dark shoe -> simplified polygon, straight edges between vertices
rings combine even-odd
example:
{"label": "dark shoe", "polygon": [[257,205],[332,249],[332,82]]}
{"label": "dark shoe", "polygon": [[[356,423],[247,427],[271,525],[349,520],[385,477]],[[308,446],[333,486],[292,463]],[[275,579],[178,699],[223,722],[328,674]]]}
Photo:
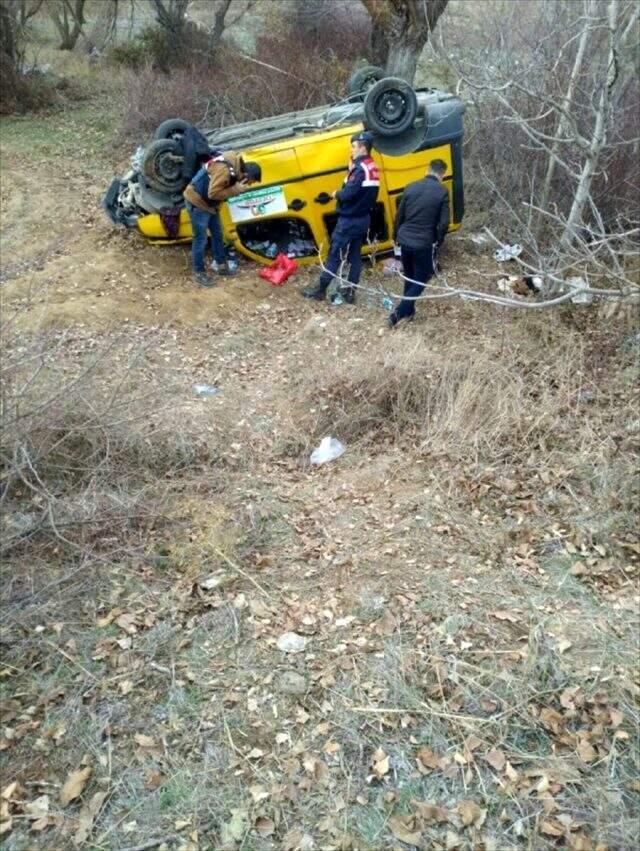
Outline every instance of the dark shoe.
{"label": "dark shoe", "polygon": [[355,287],[345,287],[340,291],[342,296],[345,303],[352,305],[355,303]]}
{"label": "dark shoe", "polygon": [[320,301],[324,301],[325,299],[326,288],[320,285],[315,286],[317,287],[302,289],[301,294],[304,298],[317,300]]}
{"label": "dark shoe", "polygon": [[194,282],[199,286],[205,288],[211,288],[215,286],[215,281],[208,276],[206,272],[196,272],[193,276]]}
{"label": "dark shoe", "polygon": [[228,266],[224,265],[219,267],[217,271],[217,275],[224,277],[232,277],[238,274],[236,270],[231,270]]}

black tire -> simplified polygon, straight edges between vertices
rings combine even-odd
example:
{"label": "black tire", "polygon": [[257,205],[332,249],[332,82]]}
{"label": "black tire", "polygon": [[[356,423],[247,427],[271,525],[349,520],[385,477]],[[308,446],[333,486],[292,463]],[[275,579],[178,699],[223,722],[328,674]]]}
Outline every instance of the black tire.
{"label": "black tire", "polygon": [[375,83],[384,78],[384,70],[377,66],[366,66],[355,71],[349,80],[347,86],[347,91],[350,96],[360,94],[364,95]]}
{"label": "black tire", "polygon": [[178,118],[166,120],[160,124],[154,133],[153,140],[166,139],[170,139],[178,142],[182,137],[185,131],[191,125],[186,121]]}
{"label": "black tire", "polygon": [[168,139],[160,139],[153,142],[146,148],[142,164],[142,172],[148,184],[151,188],[163,193],[170,193],[179,192],[187,184],[182,174],[182,147],[179,142]]}
{"label": "black tire", "polygon": [[383,136],[396,136],[411,128],[417,116],[418,106],[416,94],[410,85],[402,79],[388,77],[377,82],[370,88],[365,97],[364,104],[365,124],[368,129]]}

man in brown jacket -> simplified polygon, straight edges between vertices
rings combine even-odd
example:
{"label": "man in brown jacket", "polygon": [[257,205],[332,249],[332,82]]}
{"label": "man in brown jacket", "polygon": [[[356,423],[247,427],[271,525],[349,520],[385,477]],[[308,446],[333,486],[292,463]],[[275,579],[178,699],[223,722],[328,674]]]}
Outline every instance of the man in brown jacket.
{"label": "man in brown jacket", "polygon": [[227,267],[222,230],[219,215],[219,206],[222,201],[246,191],[251,184],[261,180],[261,170],[259,164],[252,162],[245,163],[240,155],[232,150],[216,154],[202,166],[192,179],[183,194],[192,225],[192,264],[194,280],[199,286],[208,287],[214,286],[214,282],[207,274],[205,267],[205,255],[207,240],[207,230],[211,235],[212,250],[219,274],[226,275],[232,274]]}

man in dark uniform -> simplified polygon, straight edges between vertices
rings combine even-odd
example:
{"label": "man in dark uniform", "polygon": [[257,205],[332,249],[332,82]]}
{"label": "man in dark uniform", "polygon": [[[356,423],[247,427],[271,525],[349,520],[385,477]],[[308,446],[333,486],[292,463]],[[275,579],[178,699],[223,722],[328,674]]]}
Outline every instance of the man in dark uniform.
{"label": "man in dark uniform", "polygon": [[447,190],[442,184],[447,168],[444,161],[438,159],[431,162],[426,177],[407,186],[403,194],[396,216],[394,231],[395,242],[400,245],[405,280],[404,298],[388,318],[387,323],[391,329],[401,321],[414,319],[415,311],[415,298],[422,293],[426,284],[434,273],[435,249],[443,243],[449,224],[449,198]]}
{"label": "man in dark uniform", "polygon": [[[351,159],[348,173],[342,188],[331,195],[337,200],[338,221],[332,234],[329,254],[322,274],[316,287],[302,290],[302,295],[307,298],[324,301],[326,291],[344,260],[349,264],[348,282],[353,285],[359,284],[361,269],[361,250],[370,225],[370,212],[377,199],[380,182],[378,166],[371,156],[372,134],[366,131],[361,131],[351,137]],[[349,286],[344,291],[344,300],[352,304],[355,299],[355,286]]]}

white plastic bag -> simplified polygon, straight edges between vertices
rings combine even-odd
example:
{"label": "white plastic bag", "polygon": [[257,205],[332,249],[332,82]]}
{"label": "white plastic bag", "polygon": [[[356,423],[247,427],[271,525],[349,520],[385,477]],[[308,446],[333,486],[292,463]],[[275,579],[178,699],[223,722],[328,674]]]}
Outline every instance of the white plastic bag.
{"label": "white plastic bag", "polygon": [[517,258],[522,253],[523,249],[522,245],[518,244],[514,244],[512,245],[503,245],[501,248],[494,251],[494,257],[496,261],[501,262],[509,261]]}
{"label": "white plastic bag", "polygon": [[329,436],[323,438],[320,444],[312,453],[310,457],[311,464],[320,465],[339,458],[346,451],[346,447],[337,439]]}

